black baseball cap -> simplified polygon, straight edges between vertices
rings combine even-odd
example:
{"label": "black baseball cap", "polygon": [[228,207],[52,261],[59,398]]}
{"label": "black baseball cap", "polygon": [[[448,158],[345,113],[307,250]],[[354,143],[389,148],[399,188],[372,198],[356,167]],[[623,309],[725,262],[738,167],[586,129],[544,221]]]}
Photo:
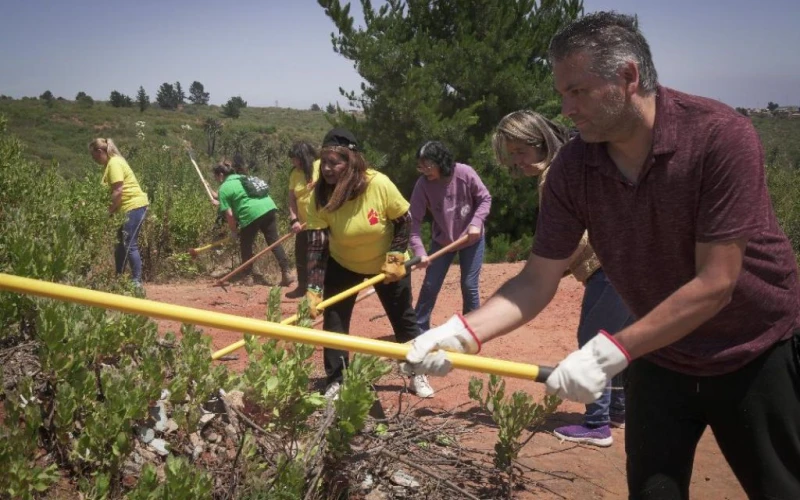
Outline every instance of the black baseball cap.
{"label": "black baseball cap", "polygon": [[339,146],[348,148],[354,151],[358,151],[359,147],[358,142],[354,135],[348,130],[344,128],[334,128],[326,134],[323,140],[322,147],[333,146]]}

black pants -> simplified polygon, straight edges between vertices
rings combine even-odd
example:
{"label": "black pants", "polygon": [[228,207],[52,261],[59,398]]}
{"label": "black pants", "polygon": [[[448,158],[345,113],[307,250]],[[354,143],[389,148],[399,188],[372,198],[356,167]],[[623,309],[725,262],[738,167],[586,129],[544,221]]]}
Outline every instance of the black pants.
{"label": "black pants", "polygon": [[298,282],[298,288],[301,290],[305,290],[308,284],[307,254],[308,242],[308,231],[301,231],[295,235],[295,257]]}
{"label": "black pants", "polygon": [[630,499],[687,499],[696,446],[706,427],[710,426],[723,454],[750,499],[800,499],[800,330],[792,338],[778,343],[749,364],[734,372],[720,376],[697,377],[676,373],[640,359],[633,362],[628,371],[626,427],[627,477]]}
{"label": "black pants", "polygon": [[[240,230],[240,254],[243,263],[253,257],[253,245],[258,231],[261,231],[268,245],[270,245],[279,239],[277,228],[277,223],[276,216],[277,210],[271,210]],[[282,245],[277,245],[272,251],[278,261],[280,267],[283,272],[288,272],[291,268],[287,257]],[[245,271],[249,273],[252,269],[252,265]]]}
{"label": "black pants", "polygon": [[[374,287],[392,326],[397,341],[403,343],[416,338],[420,333],[417,324],[416,315],[412,306],[411,276],[407,274],[403,279],[389,284],[379,283]],[[328,261],[324,282],[324,298],[328,298],[360,283],[365,279],[373,277],[353,272],[343,267],[331,257]],[[350,321],[356,298],[354,295],[324,309],[324,330],[330,332],[349,333]],[[342,381],[342,374],[349,361],[349,355],[347,351],[325,348],[323,353],[325,369],[328,384]]]}

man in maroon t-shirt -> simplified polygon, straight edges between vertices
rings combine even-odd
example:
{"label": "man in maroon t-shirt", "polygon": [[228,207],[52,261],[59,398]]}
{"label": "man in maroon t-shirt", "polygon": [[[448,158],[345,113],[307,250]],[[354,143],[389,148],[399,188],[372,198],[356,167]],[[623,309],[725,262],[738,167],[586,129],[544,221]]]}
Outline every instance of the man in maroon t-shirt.
{"label": "man in maroon t-shirt", "polygon": [[609,379],[628,366],[626,441],[628,484],[631,498],[688,498],[695,447],[706,427],[710,425],[723,453],[750,498],[800,499],[800,299],[796,264],[790,243],[778,225],[766,187],[762,146],[749,120],[721,103],[659,86],[649,47],[632,17],[602,12],[583,17],[560,31],[549,45],[556,88],[562,96],[562,113],[572,119],[581,135],[563,147],[552,166],[545,189],[532,254],[521,273],[505,284],[482,308],[463,317],[459,316],[415,339],[407,358],[414,372],[444,375],[451,367],[443,350],[478,353],[481,343],[509,332],[535,317],[549,302],[585,229],[610,280],[639,321],[613,336],[601,331],[589,343],[563,360],[546,380],[548,392],[587,404],[600,396]]}

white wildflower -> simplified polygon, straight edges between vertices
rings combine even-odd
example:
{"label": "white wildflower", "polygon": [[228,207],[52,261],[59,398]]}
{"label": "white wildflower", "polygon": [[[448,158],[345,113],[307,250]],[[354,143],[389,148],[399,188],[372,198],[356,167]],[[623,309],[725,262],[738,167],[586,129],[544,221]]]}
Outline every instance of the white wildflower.
{"label": "white wildflower", "polygon": [[137,121],[135,124],[136,127],[139,128],[143,128],[146,126],[146,122],[142,121]]}
{"label": "white wildflower", "polygon": [[185,130],[192,130],[191,126],[188,124],[183,124],[185,125],[181,125],[181,128]]}
{"label": "white wildflower", "polygon": [[166,151],[170,149],[169,145],[163,144],[161,148],[164,151]]}

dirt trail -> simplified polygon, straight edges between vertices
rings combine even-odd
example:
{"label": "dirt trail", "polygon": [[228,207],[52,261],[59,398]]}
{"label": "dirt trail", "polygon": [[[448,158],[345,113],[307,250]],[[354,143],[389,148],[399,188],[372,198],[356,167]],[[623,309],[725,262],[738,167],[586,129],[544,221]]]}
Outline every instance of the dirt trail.
{"label": "dirt trail", "polygon": [[[533,438],[520,454],[522,463],[539,470],[572,473],[585,479],[570,481],[532,472],[530,476],[565,498],[589,498],[616,499],[627,498],[625,474],[624,430],[614,429],[614,444],[609,448],[583,447],[561,442],[551,434],[544,432]],[[576,332],[583,287],[571,277],[563,280],[554,300],[538,318],[512,333],[485,345],[481,355],[502,359],[553,366],[576,347]],[[492,453],[497,433],[490,422],[474,413],[474,403],[469,400],[467,390],[470,373],[456,370],[446,378],[430,380],[437,392],[434,399],[421,400],[413,396],[397,397],[403,381],[398,377],[388,377],[378,388],[386,414],[392,414],[400,400],[403,405],[413,405],[419,417],[454,409],[453,417],[475,424],[468,443],[461,443]],[[226,291],[211,287],[212,280],[186,284],[150,285],[146,287],[147,297],[153,300],[256,318],[264,318],[268,288],[261,286],[233,286]],[[746,497],[720,452],[711,432],[707,431],[700,442],[695,460],[691,491],[692,498],[742,499]],[[369,298],[356,305],[351,328],[352,334],[385,340],[392,340],[390,325],[385,317],[371,320],[384,312],[377,298]],[[458,266],[453,266],[447,277],[432,318],[432,324],[440,324],[461,308]],[[482,301],[489,297],[499,286],[521,269],[522,264],[494,264],[484,266],[481,277]],[[547,432],[563,424],[580,422],[584,406],[566,401],[544,427]],[[543,385],[507,378],[507,393],[524,389],[539,400],[544,394]],[[212,336],[214,349],[219,349],[242,338],[240,334],[214,329],[205,329],[205,333]],[[295,312],[297,301],[284,299],[282,306],[284,317]],[[239,359],[226,364],[233,369],[241,369],[246,362],[244,351],[238,351]],[[178,332],[180,325],[170,321],[159,321],[160,330]],[[559,498],[537,489],[534,496],[524,493],[517,498]],[[422,272],[413,275],[415,298],[421,284]],[[321,348],[315,355],[319,374],[322,374]]]}

